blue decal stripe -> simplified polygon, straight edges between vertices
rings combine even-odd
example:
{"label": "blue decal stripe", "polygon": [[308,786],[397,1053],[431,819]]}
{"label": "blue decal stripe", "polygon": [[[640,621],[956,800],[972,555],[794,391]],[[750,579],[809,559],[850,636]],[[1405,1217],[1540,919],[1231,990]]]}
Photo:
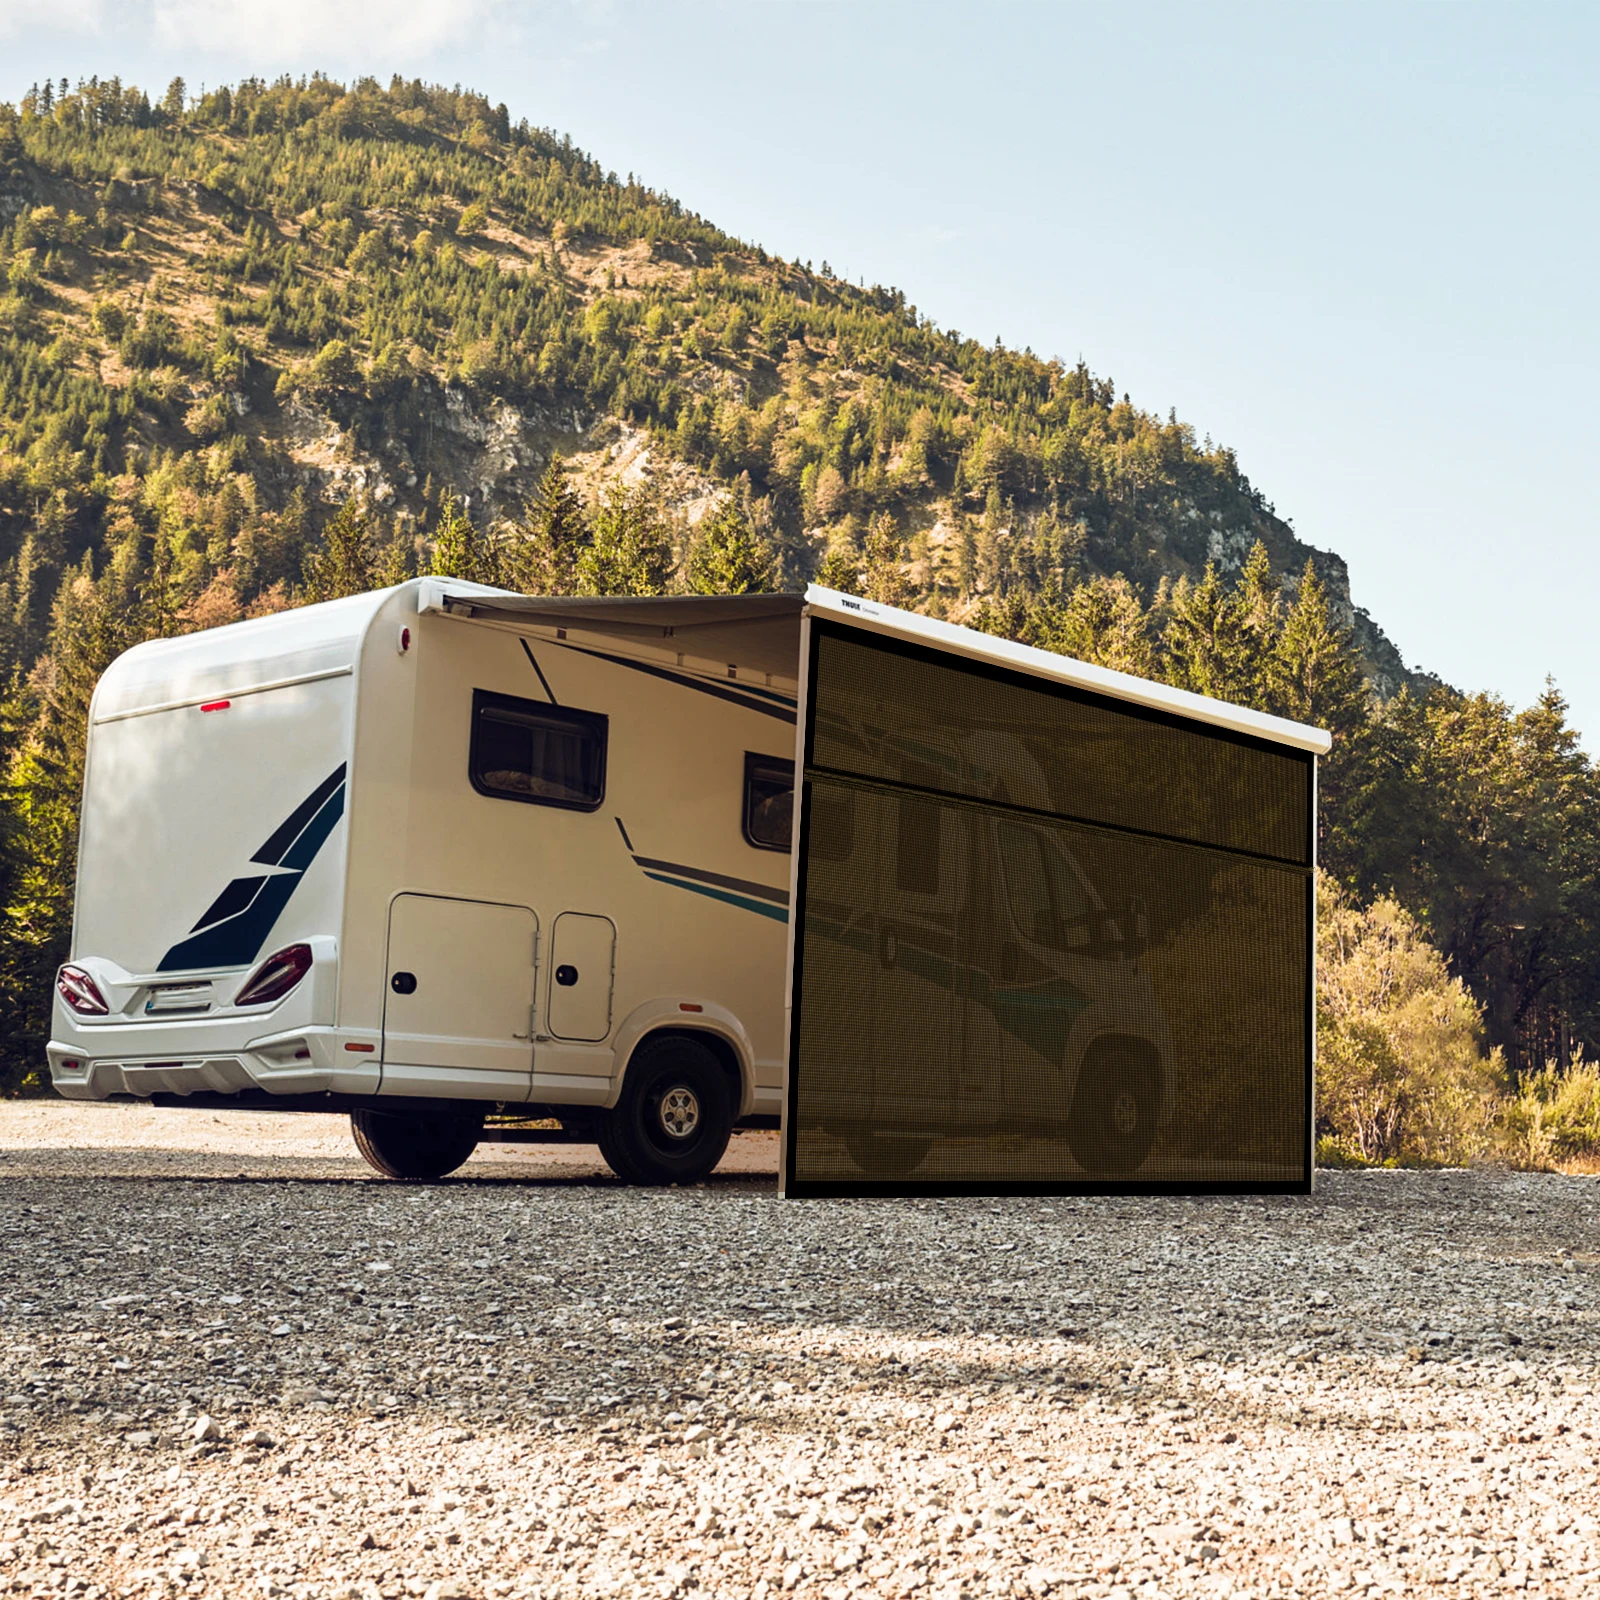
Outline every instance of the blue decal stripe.
{"label": "blue decal stripe", "polygon": [[752,911],[776,921],[788,923],[788,909],[697,883],[680,880],[647,870],[645,875],[652,880],[692,892],[745,910]]}

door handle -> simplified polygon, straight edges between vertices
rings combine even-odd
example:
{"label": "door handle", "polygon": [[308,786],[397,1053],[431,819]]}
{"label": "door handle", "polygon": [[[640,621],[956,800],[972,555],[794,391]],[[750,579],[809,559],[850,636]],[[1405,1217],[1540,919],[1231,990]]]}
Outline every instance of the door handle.
{"label": "door handle", "polygon": [[414,974],[408,971],[396,971],[391,978],[391,987],[394,992],[401,995],[409,995],[415,992],[417,985],[417,980]]}
{"label": "door handle", "polygon": [[557,985],[564,987],[571,987],[577,984],[579,977],[578,969],[573,966],[564,964],[557,967],[554,974]]}

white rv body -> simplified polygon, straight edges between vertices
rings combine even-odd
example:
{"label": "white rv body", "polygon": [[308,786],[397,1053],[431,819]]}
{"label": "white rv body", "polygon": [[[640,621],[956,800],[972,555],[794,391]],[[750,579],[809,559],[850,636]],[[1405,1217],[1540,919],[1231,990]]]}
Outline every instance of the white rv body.
{"label": "white rv body", "polygon": [[[569,628],[466,621],[443,608],[440,585],[421,579],[391,590],[135,647],[108,669],[92,705],[71,961],[92,973],[111,1007],[106,1017],[79,1016],[58,999],[49,1058],[56,1089],[73,1098],[205,1092],[371,1095],[608,1106],[636,1041],[663,1028],[709,1035],[735,1081],[740,1116],[779,1113],[789,853],[750,844],[741,825],[747,754],[793,762],[795,679],[688,660],[678,651]],[[467,774],[475,692],[589,712],[607,720],[603,803],[585,811],[475,792]],[[302,940],[316,953],[314,970],[278,1004],[238,1009],[231,1000],[263,957]],[[415,976],[412,994],[394,991],[394,972]],[[452,596],[493,593],[451,582]]]}

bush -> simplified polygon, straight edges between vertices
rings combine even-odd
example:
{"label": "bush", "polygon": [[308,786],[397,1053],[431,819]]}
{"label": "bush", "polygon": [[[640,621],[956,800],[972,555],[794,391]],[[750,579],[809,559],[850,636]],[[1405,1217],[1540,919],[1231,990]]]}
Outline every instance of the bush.
{"label": "bush", "polygon": [[167,362],[178,343],[177,330],[171,318],[161,311],[148,311],[138,325],[128,324],[120,341],[120,353],[127,366],[148,370],[158,368]]}
{"label": "bush", "polygon": [[1483,1053],[1481,1009],[1459,979],[1451,976],[1442,955],[1426,940],[1417,921],[1393,900],[1380,898],[1364,910],[1348,902],[1328,879],[1319,884],[1318,991],[1318,1133],[1353,1160],[1367,1163],[1462,1164],[1492,1153],[1503,1065],[1499,1049]]}
{"label": "bush", "polygon": [[1509,1159],[1519,1166],[1542,1168],[1576,1162],[1592,1163],[1600,1161],[1600,1064],[1576,1059],[1564,1068],[1553,1062],[1538,1072],[1524,1076],[1503,1110],[1504,1148]]}
{"label": "bush", "polygon": [[127,327],[127,315],[116,302],[106,299],[95,301],[91,315],[91,324],[95,331],[103,337],[114,342],[121,339]]}
{"label": "bush", "polygon": [[354,354],[346,341],[336,338],[325,343],[310,365],[309,374],[311,384],[320,389],[344,389],[353,387],[360,381],[361,373]]}
{"label": "bush", "polygon": [[208,442],[219,438],[231,430],[233,423],[233,412],[225,396],[218,394],[203,399],[190,406],[184,417],[184,426],[197,439]]}

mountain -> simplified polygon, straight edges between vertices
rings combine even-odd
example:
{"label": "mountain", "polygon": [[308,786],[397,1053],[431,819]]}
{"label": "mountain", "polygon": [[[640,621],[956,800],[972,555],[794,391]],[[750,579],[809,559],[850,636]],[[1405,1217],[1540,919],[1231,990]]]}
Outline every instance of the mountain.
{"label": "mountain", "polygon": [[[1333,729],[1334,749],[1319,771],[1322,864],[1352,906],[1394,896],[1465,984],[1513,1073],[1600,1048],[1600,785],[1554,687],[1524,711],[1408,673],[1396,648],[1350,600],[1344,561],[1302,543],[1226,448],[1137,406],[1108,377],[941,329],[896,289],[847,283],[823,263],[780,260],[469,91],[316,77],[150,96],[117,80],[43,84],[0,115],[0,1090],[37,1082],[53,974],[68,945],[88,696],[107,662],[136,639],[214,624],[426,570],[554,591],[734,590],[825,581]],[[1422,1107],[1442,1093],[1385,1056],[1369,1067]]]}
{"label": "mountain", "polygon": [[0,115],[0,220],[8,226],[7,295],[0,302],[0,567],[13,628],[0,653],[24,670],[38,650],[61,575],[91,553],[105,560],[131,519],[166,540],[176,611],[200,622],[284,600],[334,506],[356,496],[419,558],[438,497],[453,491],[479,524],[518,514],[554,452],[592,495],[605,480],[648,481],[677,529],[680,557],[700,516],[738,481],[778,548],[780,581],[802,583],[830,550],[857,548],[873,515],[895,516],[914,604],[963,621],[989,598],[1062,592],[1083,577],[1121,575],[1152,599],[1164,580],[1239,571],[1258,540],[1284,582],[1313,560],[1383,696],[1409,681],[1398,651],[1350,598],[1345,562],[1302,544],[1224,448],[1142,410],[1091,371],[942,331],[898,290],[863,286],[741,243],[638,180],[604,172],[569,141],[519,121],[478,95],[404,82],[315,78],[223,87],[193,102],[179,80],[158,103],[116,80],[42,86]]}

